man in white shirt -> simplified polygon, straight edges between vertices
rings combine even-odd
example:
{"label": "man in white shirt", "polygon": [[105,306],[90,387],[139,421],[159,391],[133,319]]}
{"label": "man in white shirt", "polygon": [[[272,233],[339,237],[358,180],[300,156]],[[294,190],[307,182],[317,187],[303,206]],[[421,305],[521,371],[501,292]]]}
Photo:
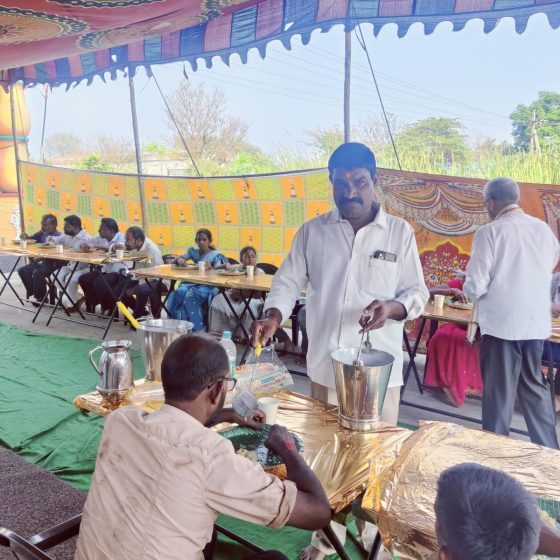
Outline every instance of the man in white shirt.
{"label": "man in white shirt", "polygon": [[[90,240],[90,236],[86,230],[82,228],[81,220],[79,216],[75,215],[70,215],[64,218],[64,234],[50,237],[47,239],[56,245],[63,245],[64,249],[70,249],[80,251],[85,243]],[[69,311],[75,305],[78,299],[78,283],[80,276],[88,271],[89,265],[80,262],[76,267],[66,287],[66,293],[68,297],[64,298],[66,305],[70,305]],[[75,263],[72,262],[64,266],[56,273],[58,278],[64,283],[75,267]]]}
{"label": "man in white shirt", "polygon": [[391,353],[395,359],[382,413],[383,419],[393,424],[397,423],[403,361],[402,342],[404,321],[417,318],[423,310],[429,296],[425,283],[412,227],[404,220],[385,213],[376,200],[375,187],[377,181],[375,156],[364,144],[346,143],[335,150],[329,160],[328,166],[336,209],[304,223],[294,238],[289,255],[274,277],[271,291],[265,302],[265,319],[253,323],[253,341],[265,344],[290,313],[302,289],[307,289],[306,302],[307,310],[306,325],[308,337],[307,372],[312,381],[312,396],[326,402],[337,404],[331,353],[341,347],[359,347],[362,328],[373,330],[372,347]]}
{"label": "man in white shirt", "polygon": [[[232,443],[208,427],[224,421],[263,429],[264,414],[257,410],[244,419],[235,414],[232,409],[223,409],[226,393],[235,387],[235,379],[230,378],[228,357],[222,346],[208,335],[192,334],[181,337],[172,343],[166,352],[161,366],[165,403],[157,412],[148,413],[132,406],[111,413],[107,419],[99,450],[91,487],[85,504],[75,559],[83,560],[202,560],[206,545],[212,540],[214,522],[218,513],[274,528],[289,525],[305,529],[325,527],[331,516],[329,503],[319,481],[296,449],[292,435],[282,426],[272,426],[266,443],[267,447],[282,457],[287,470],[286,481],[265,472],[259,464],[235,453]],[[278,552],[266,552],[251,556],[253,560],[288,559]]]}
{"label": "man in white shirt", "polygon": [[[109,275],[118,277],[120,271],[125,271],[133,266],[131,262],[113,262],[81,275],[78,282],[83,291],[86,307],[86,311],[93,313],[97,305],[101,303],[100,292],[102,296],[106,290],[105,283]],[[124,244],[125,236],[119,230],[118,223],[112,218],[101,218],[100,226],[98,230],[98,236],[94,237],[86,244],[83,247],[84,252],[97,251],[108,251],[110,246],[116,244]],[[83,300],[79,300],[76,305],[77,309]]]}
{"label": "man in white shirt", "polygon": [[546,223],[523,212],[519,206],[519,186],[510,178],[499,178],[488,182],[484,189],[484,206],[492,221],[478,229],[474,236],[471,258],[467,266],[464,291],[471,300],[476,301],[477,319],[481,334],[480,362],[484,385],[482,408],[483,429],[508,436],[516,394],[521,405],[532,442],[558,449],[554,412],[548,387],[541,370],[542,342],[551,335],[550,291],[552,272],[560,256],[558,241]]}
{"label": "man in white shirt", "polygon": [[[136,319],[147,315],[148,313],[146,306],[149,298],[152,313],[154,317],[157,317],[161,309],[161,296],[158,280],[152,280],[148,282],[140,282],[136,279],[131,279],[127,292],[123,298],[123,303],[133,310],[133,314]],[[159,266],[163,264],[163,257],[160,249],[153,241],[146,237],[142,229],[136,226],[132,226],[126,231],[124,245],[118,243],[111,246],[111,250],[124,249],[134,252],[142,252],[147,254],[149,258],[149,262],[135,262],[133,268],[135,269]],[[122,286],[122,282],[126,282],[127,279],[121,274],[121,278],[115,286],[114,291],[116,294],[120,293]],[[135,297],[133,299],[130,288],[134,288],[133,293]]]}

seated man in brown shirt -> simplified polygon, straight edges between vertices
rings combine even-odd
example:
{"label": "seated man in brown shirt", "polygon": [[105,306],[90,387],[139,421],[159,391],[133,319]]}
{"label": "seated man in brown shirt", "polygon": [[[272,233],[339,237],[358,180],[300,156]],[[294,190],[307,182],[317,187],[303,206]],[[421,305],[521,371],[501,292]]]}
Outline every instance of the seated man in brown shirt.
{"label": "seated man in brown shirt", "polygon": [[[231,443],[208,427],[224,420],[261,428],[265,417],[258,410],[243,420],[231,410],[223,408],[226,394],[236,383],[229,376],[229,361],[226,353],[219,343],[206,335],[192,334],[176,339],[168,349],[162,363],[162,380],[166,402],[157,412],[147,413],[137,408],[129,407],[112,412],[107,420],[99,450],[91,488],[85,505],[75,560],[198,560],[204,557],[203,551],[212,538],[214,521],[218,513],[271,527],[293,526],[313,530],[325,527],[330,522],[330,507],[320,483],[297,451],[292,437],[285,428],[276,425],[271,429],[266,445],[284,460],[288,475],[285,481],[266,473],[260,465],[236,454]],[[275,551],[251,556],[255,559],[286,558]]]}

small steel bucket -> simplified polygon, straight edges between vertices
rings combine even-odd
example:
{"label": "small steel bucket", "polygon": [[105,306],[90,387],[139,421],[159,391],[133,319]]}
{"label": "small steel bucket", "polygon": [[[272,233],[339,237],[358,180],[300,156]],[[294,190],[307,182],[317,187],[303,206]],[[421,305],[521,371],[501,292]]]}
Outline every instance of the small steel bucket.
{"label": "small steel bucket", "polygon": [[146,373],[145,380],[161,382],[161,365],[165,352],[174,340],[183,335],[191,332],[193,328],[193,324],[187,321],[168,319],[150,319],[145,321],[139,321],[139,327],[137,331],[140,343],[141,351]]}
{"label": "small steel bucket", "polygon": [[358,355],[358,348],[341,348],[331,354],[334,370],[336,388],[339,406],[339,423],[344,427],[356,431],[372,431],[378,428],[381,421],[381,414],[394,360],[394,356],[386,352],[375,350],[362,350],[360,359],[364,366],[353,365]]}

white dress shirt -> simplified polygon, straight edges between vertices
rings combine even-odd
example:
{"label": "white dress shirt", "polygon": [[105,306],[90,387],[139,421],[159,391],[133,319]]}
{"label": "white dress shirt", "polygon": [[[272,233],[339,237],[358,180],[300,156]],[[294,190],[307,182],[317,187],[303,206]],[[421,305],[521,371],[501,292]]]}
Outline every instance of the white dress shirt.
{"label": "white dress shirt", "polygon": [[[125,245],[125,235],[121,232],[117,232],[110,241],[100,236],[96,236],[91,238],[88,244],[94,247],[110,250],[111,247],[115,244]],[[132,262],[119,262],[117,263],[111,263],[103,265],[102,272],[106,273],[117,272],[126,268],[132,268]]]}
{"label": "white dress shirt", "polygon": [[[89,243],[91,237],[83,227],[75,236],[72,236],[64,233],[58,236],[52,238],[52,242],[57,245],[61,244],[66,249],[80,250],[83,244]],[[61,270],[57,275],[64,275],[70,272],[70,270],[74,268],[74,263],[71,263]],[[89,268],[88,263],[79,263],[76,268],[76,271],[85,270]],[[76,275],[76,283],[78,277]]]}
{"label": "white dress shirt", "polygon": [[[341,218],[337,209],[306,222],[295,236],[289,255],[274,277],[271,291],[266,300],[265,308],[279,308],[284,320],[288,317],[302,289],[307,288],[306,304],[307,312],[306,320],[309,342],[307,357],[308,374],[313,381],[331,388],[335,387],[331,353],[341,347],[358,347],[361,339],[359,321],[362,312],[374,300],[396,300],[403,304],[407,312],[406,320],[417,318],[422,312],[429,297],[425,283],[412,227],[404,220],[387,214],[380,208],[373,222],[362,228],[355,235],[351,223]],[[402,385],[403,354],[402,350],[403,322],[389,320],[384,327],[371,332],[371,340],[374,348],[388,352],[395,357],[389,387]],[[373,257],[377,250],[396,255],[396,263]]]}
{"label": "white dress shirt", "polygon": [[531,340],[549,338],[551,331],[550,295],[552,272],[560,256],[558,241],[546,222],[518,211],[505,214],[478,229],[474,237],[470,260],[467,266],[464,291],[471,300],[476,300],[476,318],[482,335],[489,335],[506,340]]}
{"label": "white dress shirt", "polygon": [[99,449],[91,487],[84,507],[75,560],[203,560],[202,550],[211,539],[216,515],[220,513],[250,522],[277,528],[285,525],[294,510],[298,490],[294,482],[280,479],[264,471],[260,465],[236,454],[230,441],[204,426],[190,415],[165,403],[159,410],[150,414],[135,407],[126,407],[113,412],[107,418]]}
{"label": "white dress shirt", "polygon": [[138,269],[142,268],[153,267],[163,264],[163,257],[160,249],[153,241],[146,237],[144,243],[138,251],[147,253],[149,257],[150,263],[144,262],[136,262],[134,268]]}

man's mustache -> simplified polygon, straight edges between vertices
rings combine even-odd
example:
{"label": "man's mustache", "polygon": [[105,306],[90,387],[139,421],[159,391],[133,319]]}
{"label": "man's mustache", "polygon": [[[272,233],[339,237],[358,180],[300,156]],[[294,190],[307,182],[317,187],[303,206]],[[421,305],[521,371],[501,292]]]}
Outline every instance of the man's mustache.
{"label": "man's mustache", "polygon": [[359,197],[353,197],[349,199],[345,197],[339,202],[343,205],[346,204],[354,203],[357,204],[363,204],[363,200]]}

